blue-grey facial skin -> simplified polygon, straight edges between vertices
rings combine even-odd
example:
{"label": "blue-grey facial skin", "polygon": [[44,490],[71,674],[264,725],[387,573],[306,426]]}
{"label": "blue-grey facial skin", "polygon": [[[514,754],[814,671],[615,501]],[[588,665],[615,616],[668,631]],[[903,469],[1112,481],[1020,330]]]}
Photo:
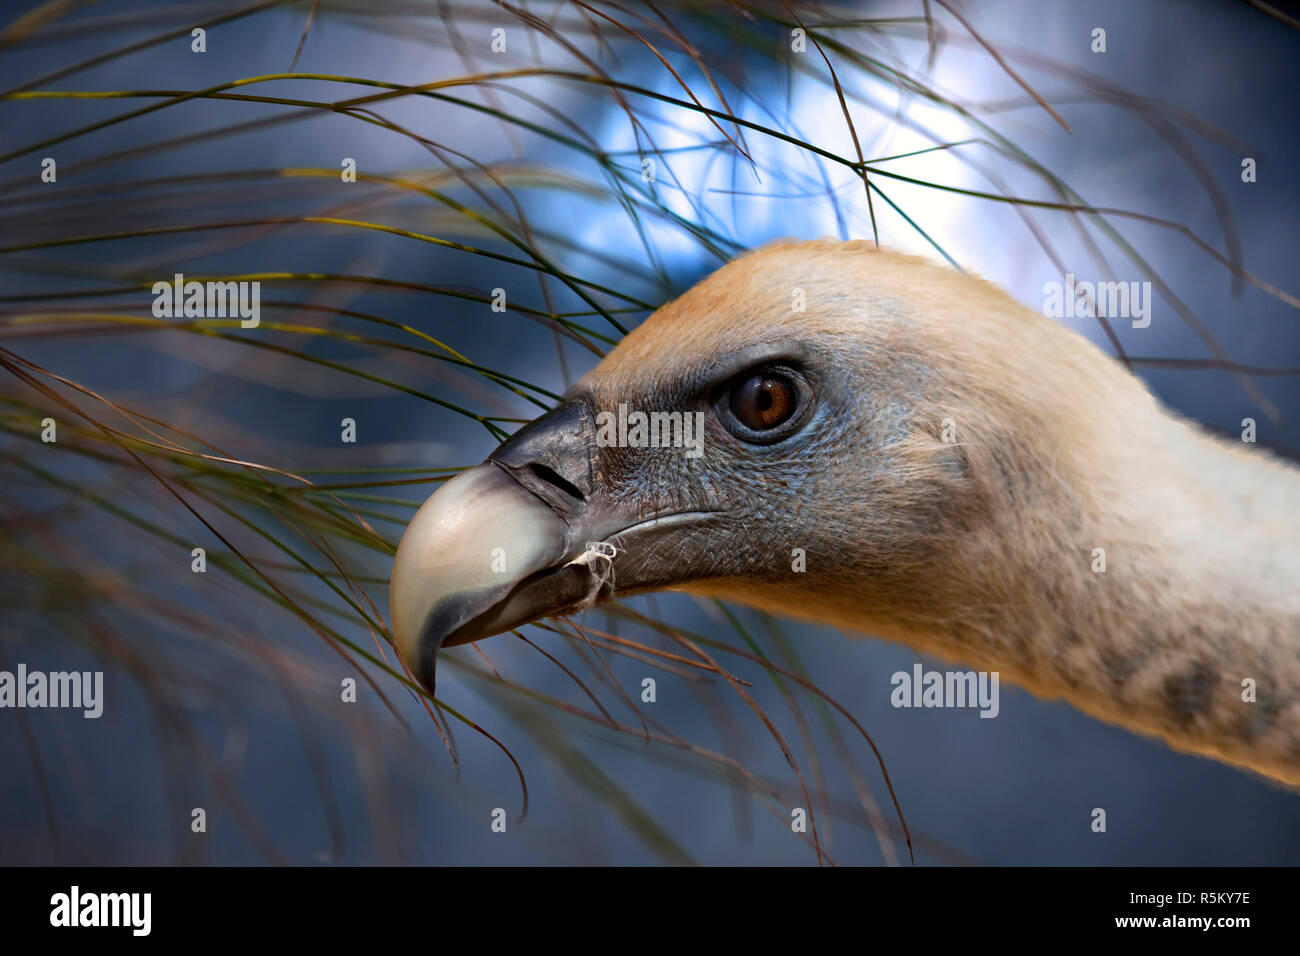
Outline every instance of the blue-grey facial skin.
{"label": "blue-grey facial skin", "polygon": [[[945,479],[931,488],[917,487],[898,450],[918,412],[907,397],[923,399],[935,376],[915,355],[873,355],[869,362],[845,340],[759,342],[721,359],[689,366],[674,380],[649,379],[632,392],[603,389],[599,380],[583,395],[598,408],[609,409],[622,402],[635,407],[705,412],[705,451],[698,460],[655,449],[601,448],[598,469],[604,494],[624,512],[645,514],[695,510],[717,512],[720,518],[655,542],[655,573],[635,582],[641,587],[695,586],[728,589],[733,583],[781,589],[791,585],[791,553],[796,547],[815,557],[817,575],[830,589],[836,577],[874,576],[884,591],[891,581],[901,580],[927,549],[934,521],[947,519],[962,493],[960,451],[952,449],[952,468],[939,472]],[[727,387],[753,369],[772,369],[798,382],[799,406],[777,440],[736,427],[726,411]],[[862,546],[847,550],[849,539]]]}

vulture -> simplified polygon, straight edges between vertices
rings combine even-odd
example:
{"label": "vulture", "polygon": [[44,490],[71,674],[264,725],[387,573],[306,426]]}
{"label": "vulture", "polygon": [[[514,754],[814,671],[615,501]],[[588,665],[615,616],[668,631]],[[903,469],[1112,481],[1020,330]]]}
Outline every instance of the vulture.
{"label": "vulture", "polygon": [[[1163,407],[1132,373],[1081,336],[979,278],[861,241],[822,240],[771,244],[732,261],[650,316],[574,386],[556,408],[517,431],[483,462],[448,481],[419,508],[404,533],[391,570],[390,611],[395,643],[414,674],[430,689],[439,648],[469,642],[619,595],[669,589],[716,597],[903,643],[924,654],[990,671],[1042,697],[1060,698],[1092,716],[1291,785],[1300,785],[1300,471],[1252,445],[1217,437]],[[607,425],[630,409],[699,423],[693,448],[648,443]]]}

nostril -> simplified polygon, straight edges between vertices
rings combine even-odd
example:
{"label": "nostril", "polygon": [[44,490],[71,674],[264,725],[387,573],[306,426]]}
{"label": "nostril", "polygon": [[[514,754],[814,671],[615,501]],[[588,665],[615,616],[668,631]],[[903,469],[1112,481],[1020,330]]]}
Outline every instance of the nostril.
{"label": "nostril", "polygon": [[568,496],[580,502],[585,502],[585,497],[577,487],[554,470],[542,464],[534,462],[527,465],[528,470],[541,480],[557,488]]}

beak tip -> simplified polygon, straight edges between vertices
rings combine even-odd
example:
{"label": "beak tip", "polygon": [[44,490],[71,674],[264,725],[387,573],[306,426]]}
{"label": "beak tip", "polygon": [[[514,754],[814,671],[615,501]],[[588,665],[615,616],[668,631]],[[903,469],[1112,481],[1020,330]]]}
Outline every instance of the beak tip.
{"label": "beak tip", "polygon": [[422,684],[431,689],[436,653],[454,636],[459,644],[513,627],[498,607],[518,584],[533,573],[557,565],[563,558],[567,547],[568,527],[545,502],[524,488],[501,467],[489,462],[469,469],[444,483],[417,511],[403,535],[394,558],[390,580],[389,607],[394,640],[400,654]]}

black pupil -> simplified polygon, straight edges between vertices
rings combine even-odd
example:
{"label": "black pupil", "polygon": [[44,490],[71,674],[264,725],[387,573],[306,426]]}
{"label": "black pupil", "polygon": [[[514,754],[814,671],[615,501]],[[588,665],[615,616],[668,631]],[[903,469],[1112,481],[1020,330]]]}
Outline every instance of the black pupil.
{"label": "black pupil", "polygon": [[781,376],[763,373],[751,375],[733,392],[731,400],[732,409],[738,420],[747,427],[756,431],[770,430],[785,422],[795,412],[796,398],[793,386]]}

